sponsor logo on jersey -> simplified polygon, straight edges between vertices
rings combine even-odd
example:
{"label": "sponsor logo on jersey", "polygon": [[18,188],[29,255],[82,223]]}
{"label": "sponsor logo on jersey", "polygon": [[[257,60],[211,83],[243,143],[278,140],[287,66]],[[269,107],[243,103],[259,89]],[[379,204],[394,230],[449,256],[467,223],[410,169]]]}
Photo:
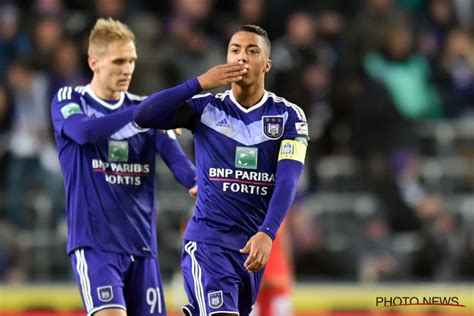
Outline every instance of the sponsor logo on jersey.
{"label": "sponsor logo on jersey", "polygon": [[210,307],[214,309],[218,308],[222,306],[224,301],[223,292],[221,291],[218,291],[214,292],[208,293],[208,303]]}
{"label": "sponsor logo on jersey", "polygon": [[283,125],[284,121],[283,116],[263,116],[262,118],[263,130],[265,136],[271,139],[276,139],[280,138],[283,134]]}
{"label": "sponsor logo on jersey", "polygon": [[74,114],[82,113],[82,111],[78,103],[69,103],[61,108],[61,112],[64,118],[66,119],[70,116]]}
{"label": "sponsor logo on jersey", "polygon": [[223,119],[215,124],[217,125],[215,126],[222,127],[230,127],[230,124],[228,120],[226,119],[228,118],[225,118]]}
{"label": "sponsor logo on jersey", "polygon": [[99,300],[103,302],[108,302],[112,300],[113,298],[113,290],[111,285],[107,285],[107,286],[98,287],[97,290]]}
{"label": "sponsor logo on jersey", "polygon": [[235,167],[239,168],[250,169],[257,169],[258,159],[258,148],[256,147],[245,147],[238,146],[236,147],[235,160]]}
{"label": "sponsor logo on jersey", "polygon": [[308,124],[305,122],[299,122],[295,123],[295,128],[298,135],[301,135],[308,136]]}
{"label": "sponsor logo on jersey", "polygon": [[127,141],[109,141],[108,156],[108,160],[111,161],[118,161],[122,162],[124,161],[128,161],[128,154],[129,150],[128,143]]}

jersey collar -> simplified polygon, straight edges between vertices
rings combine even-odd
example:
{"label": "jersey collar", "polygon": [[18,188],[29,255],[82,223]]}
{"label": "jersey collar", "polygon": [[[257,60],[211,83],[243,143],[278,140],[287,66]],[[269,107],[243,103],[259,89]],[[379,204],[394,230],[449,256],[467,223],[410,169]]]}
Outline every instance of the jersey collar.
{"label": "jersey collar", "polygon": [[233,94],[232,90],[230,90],[229,97],[230,95],[230,100],[242,111],[246,113],[248,113],[260,107],[267,101],[268,97],[268,93],[265,89],[264,91],[264,94],[260,101],[256,104],[250,107],[245,107],[240,104],[236,99]]}
{"label": "jersey collar", "polygon": [[86,86],[85,91],[86,92],[98,103],[107,108],[113,110],[117,109],[121,106],[123,102],[125,97],[125,93],[121,91],[120,98],[116,103],[112,104],[109,103],[100,98],[94,93],[89,84],[89,85]]}

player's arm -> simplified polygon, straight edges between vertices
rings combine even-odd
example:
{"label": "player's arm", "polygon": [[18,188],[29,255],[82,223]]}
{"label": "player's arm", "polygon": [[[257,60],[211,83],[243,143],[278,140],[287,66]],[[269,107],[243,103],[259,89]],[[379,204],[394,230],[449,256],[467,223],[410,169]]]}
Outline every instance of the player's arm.
{"label": "player's arm", "polygon": [[192,188],[196,183],[196,176],[195,167],[187,157],[179,144],[174,137],[169,136],[172,131],[166,131],[156,130],[156,136],[155,147],[157,152],[159,153],[165,163],[173,174],[176,180],[188,189]]}
{"label": "player's arm", "polygon": [[231,64],[225,64],[212,67],[205,73],[196,78],[192,79],[174,87],[160,91],[152,95],[142,102],[137,109],[134,116],[135,122],[140,126],[146,128],[173,129],[178,127],[192,128],[193,116],[193,112],[185,101],[202,91],[216,88],[242,79],[242,75],[247,72],[247,66],[236,63]]}
{"label": "player's arm", "polygon": [[124,126],[132,121],[134,109],[129,107],[128,109],[99,118],[91,118],[83,114],[77,114],[73,115],[64,121],[63,128],[63,133],[80,145],[96,143],[107,138]]}
{"label": "player's arm", "polygon": [[298,139],[293,140],[287,139],[282,141],[280,149],[279,159],[275,176],[276,180],[275,189],[269,203],[266,217],[258,232],[250,238],[245,247],[241,249],[242,253],[249,253],[249,255],[243,266],[250,272],[255,272],[260,270],[266,263],[270,254],[272,243],[282,222],[286,215],[292,203],[296,193],[296,189],[299,178],[302,173],[307,144],[306,140]]}
{"label": "player's arm", "polygon": [[71,87],[63,87],[53,99],[51,107],[51,114],[55,129],[59,133],[66,136],[81,145],[95,143],[108,137],[128,123],[132,121],[134,108],[130,108],[110,115],[98,118],[91,118],[84,114],[82,106],[82,101],[80,95],[74,91]]}

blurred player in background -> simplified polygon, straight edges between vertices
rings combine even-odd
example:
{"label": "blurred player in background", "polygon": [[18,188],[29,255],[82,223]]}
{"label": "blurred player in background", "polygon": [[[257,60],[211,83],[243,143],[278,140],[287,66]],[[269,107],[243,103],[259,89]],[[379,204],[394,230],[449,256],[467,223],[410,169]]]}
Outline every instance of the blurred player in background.
{"label": "blurred player in background", "polygon": [[86,86],[60,88],[53,100],[51,108],[56,140],[66,188],[68,233],[67,250],[71,257],[74,274],[88,315],[110,316],[121,315],[166,315],[162,283],[157,260],[155,194],[155,154],[159,153],[178,181],[189,189],[195,185],[195,170],[172,135],[164,131],[143,129],[133,124],[133,110],[144,98],[127,92],[134,70],[137,57],[133,34],[127,26],[113,19],[98,19],[90,34],[88,63],[93,73],[92,81]]}
{"label": "blurred player in background", "polygon": [[[294,197],[298,180],[302,171],[308,138],[308,128],[304,112],[297,106],[264,89],[265,75],[271,68],[270,53],[270,43],[266,31],[256,25],[246,25],[233,35],[228,45],[227,64],[215,66],[200,76],[175,87],[153,94],[138,107],[135,116],[136,123],[142,127],[165,128],[186,127],[194,133],[198,186],[198,197],[194,216],[189,220],[184,237],[184,249],[181,263],[185,281],[185,287],[190,303],[183,308],[184,315],[249,315],[255,302],[265,266],[272,247],[272,243]],[[196,95],[202,91],[230,84],[232,89],[217,95],[210,94]]]}

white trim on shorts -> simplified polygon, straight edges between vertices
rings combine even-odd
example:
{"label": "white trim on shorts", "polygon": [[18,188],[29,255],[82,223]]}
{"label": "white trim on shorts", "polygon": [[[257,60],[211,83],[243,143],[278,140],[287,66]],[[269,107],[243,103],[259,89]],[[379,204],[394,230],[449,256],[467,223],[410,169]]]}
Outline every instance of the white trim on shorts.
{"label": "white trim on shorts", "polygon": [[94,309],[87,314],[88,316],[92,316],[95,313],[101,310],[111,308],[118,308],[123,310],[126,311],[126,309],[123,305],[115,304],[110,304],[108,305],[103,305]]}
{"label": "white trim on shorts", "polygon": [[85,259],[84,250],[83,248],[75,250],[76,262],[76,270],[79,276],[81,290],[87,312],[93,309],[93,300],[91,295],[90,282],[88,275],[88,269],[87,262]]}
{"label": "white trim on shorts", "polygon": [[185,246],[185,250],[191,258],[192,262],[192,272],[194,284],[194,289],[198,305],[199,305],[199,316],[207,316],[207,312],[204,294],[202,282],[201,278],[202,274],[202,270],[194,254],[197,249],[197,243],[193,241],[189,241]]}

